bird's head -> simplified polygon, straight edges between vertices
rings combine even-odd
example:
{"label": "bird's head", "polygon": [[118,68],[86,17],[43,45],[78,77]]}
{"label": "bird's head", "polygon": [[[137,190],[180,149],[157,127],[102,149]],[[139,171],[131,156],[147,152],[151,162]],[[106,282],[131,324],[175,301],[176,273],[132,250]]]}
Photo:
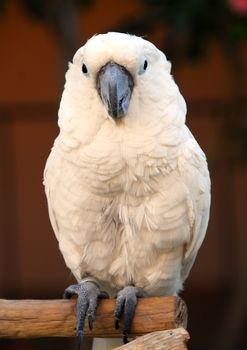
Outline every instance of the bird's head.
{"label": "bird's head", "polygon": [[140,114],[145,119],[154,117],[155,111],[159,114],[164,114],[166,106],[171,105],[171,101],[180,95],[177,86],[173,80],[170,72],[171,66],[164,54],[148,41],[133,35],[118,33],[108,33],[94,36],[83,46],[77,51],[66,75],[66,83],[62,101],[68,102],[70,97],[70,104],[76,108],[78,114],[85,110],[90,111],[90,115],[96,115],[104,120],[108,118],[116,122],[120,120],[133,119],[139,118]]}

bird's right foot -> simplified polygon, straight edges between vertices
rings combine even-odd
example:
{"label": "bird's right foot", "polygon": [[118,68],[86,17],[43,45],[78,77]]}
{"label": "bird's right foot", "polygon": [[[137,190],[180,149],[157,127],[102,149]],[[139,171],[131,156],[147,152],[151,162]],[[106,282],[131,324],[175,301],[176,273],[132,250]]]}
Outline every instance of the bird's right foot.
{"label": "bird's right foot", "polygon": [[98,298],[108,298],[107,293],[100,291],[99,287],[96,282],[90,281],[85,281],[78,284],[72,285],[67,288],[64,293],[64,298],[69,299],[74,295],[78,295],[76,306],[76,331],[78,342],[78,350],[80,350],[82,345],[84,332],[84,320],[87,314],[89,329],[92,330],[96,311]]}

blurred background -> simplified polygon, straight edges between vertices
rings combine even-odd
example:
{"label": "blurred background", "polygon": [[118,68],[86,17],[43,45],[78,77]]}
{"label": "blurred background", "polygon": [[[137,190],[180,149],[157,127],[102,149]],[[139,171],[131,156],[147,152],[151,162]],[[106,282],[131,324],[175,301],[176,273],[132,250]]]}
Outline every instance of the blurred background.
{"label": "blurred background", "polygon": [[[46,201],[42,184],[43,170],[54,139],[58,133],[57,122],[57,112],[64,81],[64,74],[75,50],[94,34],[110,31],[121,31],[143,36],[164,51],[172,64],[172,73],[188,105],[187,123],[207,156],[212,180],[212,202],[211,217],[206,238],[182,294],[189,308],[190,349],[231,350],[246,349],[247,309],[247,203],[247,0],[241,0],[156,0],[108,0],[70,0],[0,0],[0,226],[0,298],[60,298],[65,288],[74,281],[63,260],[49,222]],[[38,340],[0,340],[0,349],[75,349],[74,339],[42,339]]]}

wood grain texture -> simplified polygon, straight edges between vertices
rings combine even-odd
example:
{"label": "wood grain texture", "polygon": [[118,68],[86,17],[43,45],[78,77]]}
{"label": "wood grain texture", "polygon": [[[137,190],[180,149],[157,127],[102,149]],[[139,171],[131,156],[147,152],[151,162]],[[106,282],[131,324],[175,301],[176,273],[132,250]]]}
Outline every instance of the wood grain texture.
{"label": "wood grain texture", "polygon": [[[75,299],[69,300],[6,300],[0,299],[0,338],[23,338],[46,337],[62,337],[75,336]],[[178,297],[170,296],[168,297],[154,297],[139,299],[138,302],[135,315],[130,332],[132,336],[143,335],[152,332],[182,327],[186,328],[187,322],[187,309],[183,300]],[[121,337],[121,320],[119,332],[115,330],[113,324],[113,318],[115,303],[115,299],[105,299],[99,301],[94,324],[94,328],[91,332],[85,320],[85,336],[110,338]]]}
{"label": "wood grain texture", "polygon": [[115,350],[145,350],[149,349],[162,350],[187,350],[186,344],[190,338],[188,332],[183,328],[176,329],[163,331],[158,331],[147,334],[136,339],[132,341],[125,345],[115,348]]}

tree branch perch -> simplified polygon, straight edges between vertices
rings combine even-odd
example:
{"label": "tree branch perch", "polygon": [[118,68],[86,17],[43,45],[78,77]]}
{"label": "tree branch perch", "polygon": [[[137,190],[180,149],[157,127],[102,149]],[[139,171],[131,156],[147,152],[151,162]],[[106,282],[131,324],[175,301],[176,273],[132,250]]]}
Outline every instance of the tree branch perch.
{"label": "tree branch perch", "polygon": [[[75,299],[69,300],[6,300],[0,299],[0,338],[24,338],[47,337],[66,337],[75,336]],[[142,335],[153,332],[160,331],[182,327],[186,328],[187,322],[187,309],[183,300],[178,297],[171,296],[167,297],[154,297],[139,299],[136,309],[135,315],[130,332],[132,336]],[[99,300],[93,331],[90,331],[85,321],[85,336],[110,338],[121,337],[121,320],[120,323],[120,330],[116,331],[113,326],[113,318],[115,303],[114,299]]]}
{"label": "tree branch perch", "polygon": [[115,348],[115,350],[145,350],[149,349],[162,350],[187,350],[186,344],[189,339],[189,335],[187,331],[183,328],[177,328],[177,329],[153,332],[140,337],[132,341],[125,345]]}

